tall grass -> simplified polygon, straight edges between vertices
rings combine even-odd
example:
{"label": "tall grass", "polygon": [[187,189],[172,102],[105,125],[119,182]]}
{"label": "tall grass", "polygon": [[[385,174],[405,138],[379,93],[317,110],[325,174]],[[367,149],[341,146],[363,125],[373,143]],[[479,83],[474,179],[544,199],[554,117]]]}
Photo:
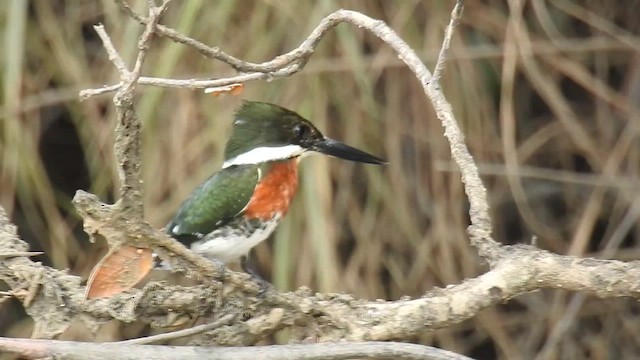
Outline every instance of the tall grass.
{"label": "tall grass", "polygon": [[[490,192],[497,237],[507,243],[529,242],[534,234],[540,247],[565,254],[600,256],[607,243],[610,258],[638,259],[636,225],[617,232],[623,220],[638,216],[631,205],[639,195],[640,151],[638,145],[640,28],[630,9],[638,9],[637,1],[618,8],[614,2],[531,1],[520,10],[516,3],[468,1],[441,84],[457,115]],[[387,158],[391,163],[382,169],[316,156],[303,161],[299,194],[275,237],[254,252],[264,274],[270,274],[274,285],[285,290],[305,285],[319,291],[342,291],[368,299],[419,296],[433,287],[456,283],[487,270],[466,238],[467,204],[456,167],[452,162],[442,129],[415,78],[380,41],[358,29],[343,24],[326,37],[303,72],[290,78],[249,84],[241,98],[273,102],[295,110],[314,122],[325,134]],[[111,150],[114,113],[108,95],[78,103],[75,91],[115,81],[115,73],[90,25],[103,22],[125,59],[131,60],[141,28],[108,1],[10,2],[2,7],[4,33],[3,46],[0,202],[12,215],[24,237],[45,251],[52,265],[86,276],[105,244],[87,245],[69,202],[75,187],[85,187],[108,200],[117,186]],[[421,335],[418,340],[484,359],[534,358],[544,348],[541,358],[631,358],[638,355],[638,304],[632,301],[587,299],[568,309],[574,295],[551,289],[523,296],[456,326]],[[174,2],[163,22],[188,35],[249,61],[265,61],[298,45],[323,16],[339,8],[349,8],[386,21],[414,47],[427,64],[434,64],[452,1],[395,1],[241,2],[222,0]],[[232,97],[211,98],[197,91],[139,88],[137,110],[144,124],[144,181],[146,219],[161,228],[191,190],[219,167],[232,116],[241,99]],[[146,75],[183,78],[233,75],[229,67],[208,61],[192,50],[162,39],[155,42],[144,71]],[[116,339],[140,328],[110,324],[100,332],[103,339]],[[82,163],[65,163],[65,159],[81,151],[88,178],[83,182],[72,175]],[[53,146],[70,143],[68,132],[50,131],[66,124],[78,133],[80,147]],[[28,323],[12,320],[11,334],[29,335]],[[60,152],[53,163],[43,154]],[[144,10],[144,1],[132,1],[137,9]],[[0,313],[6,313],[12,304],[3,302]]]}

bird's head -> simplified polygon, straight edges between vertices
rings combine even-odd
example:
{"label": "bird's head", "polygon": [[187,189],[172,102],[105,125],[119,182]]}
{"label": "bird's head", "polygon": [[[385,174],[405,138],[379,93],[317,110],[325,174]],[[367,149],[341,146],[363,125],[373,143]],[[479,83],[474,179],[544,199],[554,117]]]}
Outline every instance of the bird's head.
{"label": "bird's head", "polygon": [[310,122],[294,112],[276,105],[267,103],[245,101],[236,113],[231,136],[225,148],[225,161],[223,167],[235,165],[254,164],[297,157],[309,151],[317,152],[351,161],[375,164],[386,164],[387,162],[375,156],[332,139],[326,137]]}

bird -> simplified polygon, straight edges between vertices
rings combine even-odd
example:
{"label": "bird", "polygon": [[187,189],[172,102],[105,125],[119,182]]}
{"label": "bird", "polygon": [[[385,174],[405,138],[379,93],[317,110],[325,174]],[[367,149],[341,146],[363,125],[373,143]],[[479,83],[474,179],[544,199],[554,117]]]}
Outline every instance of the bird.
{"label": "bird", "polygon": [[388,164],[385,160],[325,136],[308,120],[296,113],[280,106],[266,102],[244,101],[235,114],[231,133],[224,151],[224,161],[221,168],[196,188],[184,201],[166,227],[166,233],[197,253],[211,260],[227,264],[240,262],[242,269],[252,276],[262,279],[250,265],[248,258],[251,249],[269,237],[286,214],[296,193],[298,185],[298,166],[302,158],[314,152],[356,162],[379,165]]}
{"label": "bird", "polygon": [[[226,265],[239,261],[242,269],[253,277],[261,285],[261,294],[270,286],[250,265],[248,256],[251,249],[269,237],[286,214],[297,190],[298,182],[298,166],[302,158],[311,153],[319,153],[356,162],[380,165],[388,163],[383,159],[324,136],[313,124],[296,113],[274,104],[260,102],[244,101],[235,114],[231,134],[225,147],[223,164],[220,169],[201,184],[186,198],[165,228],[166,233],[189,248],[216,263],[223,272]],[[124,244],[109,251],[96,265],[88,279],[85,294],[86,299],[109,297],[127,290],[139,283],[154,268],[170,268],[150,248]]]}

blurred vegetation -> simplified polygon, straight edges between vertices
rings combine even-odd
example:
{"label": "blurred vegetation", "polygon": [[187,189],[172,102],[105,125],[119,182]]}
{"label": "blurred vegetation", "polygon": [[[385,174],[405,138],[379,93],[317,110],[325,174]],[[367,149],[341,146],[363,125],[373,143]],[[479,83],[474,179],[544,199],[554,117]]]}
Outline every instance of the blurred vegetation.
{"label": "blurred vegetation", "polygon": [[[624,259],[638,259],[640,150],[638,139],[640,124],[640,3],[636,1],[529,1],[520,12],[515,1],[467,1],[462,23],[457,30],[441,84],[466,135],[490,194],[497,238],[506,243],[530,242],[536,234],[538,246],[558,253]],[[241,98],[273,102],[295,110],[311,120],[328,135],[387,158],[391,163],[384,169],[315,156],[303,162],[299,196],[274,238],[254,251],[261,270],[281,290],[306,285],[318,291],[342,291],[368,299],[419,296],[435,286],[445,286],[477,275],[487,269],[466,240],[467,202],[441,126],[415,78],[382,42],[358,29],[343,24],[325,38],[303,72],[290,78],[250,83]],[[106,245],[88,243],[69,200],[77,189],[85,189],[111,201],[117,185],[112,153],[114,112],[109,95],[78,102],[78,90],[113,83],[118,77],[91,25],[103,22],[124,59],[132,59],[141,27],[124,15],[111,0],[55,1],[12,0],[0,3],[2,38],[2,103],[0,107],[0,203],[12,216],[23,238],[47,254],[39,260],[86,277]],[[482,311],[475,319],[411,339],[483,359],[620,359],[640,356],[640,305],[629,299],[599,300],[557,290],[545,290],[523,296],[503,305]],[[450,1],[174,1],[162,23],[247,61],[263,62],[298,45],[322,17],[339,8],[353,9],[388,22],[432,67],[454,2]],[[161,228],[191,190],[219,167],[232,116],[241,99],[227,96],[213,98],[196,91],[138,87],[138,113],[144,123],[144,179],[146,219]],[[221,77],[234,74],[226,65],[209,61],[190,49],[161,38],[155,42],[144,69],[145,75],[176,78]],[[0,332],[13,336],[29,336],[31,324],[17,303],[0,301]],[[97,337],[103,341],[136,336],[148,331],[143,325],[107,323]],[[70,330],[65,338],[81,338],[87,332]],[[142,12],[145,1],[131,1]]]}

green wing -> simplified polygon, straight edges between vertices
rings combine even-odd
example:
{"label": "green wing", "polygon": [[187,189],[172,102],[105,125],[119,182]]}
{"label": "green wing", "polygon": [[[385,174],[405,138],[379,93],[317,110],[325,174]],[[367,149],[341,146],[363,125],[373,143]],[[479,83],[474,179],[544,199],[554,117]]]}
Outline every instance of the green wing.
{"label": "green wing", "polygon": [[181,206],[174,218],[167,226],[167,232],[174,237],[188,244],[198,239],[204,235],[227,223],[245,208],[252,196],[260,176],[260,171],[257,165],[231,166],[216,173],[192,192],[190,196]]}

